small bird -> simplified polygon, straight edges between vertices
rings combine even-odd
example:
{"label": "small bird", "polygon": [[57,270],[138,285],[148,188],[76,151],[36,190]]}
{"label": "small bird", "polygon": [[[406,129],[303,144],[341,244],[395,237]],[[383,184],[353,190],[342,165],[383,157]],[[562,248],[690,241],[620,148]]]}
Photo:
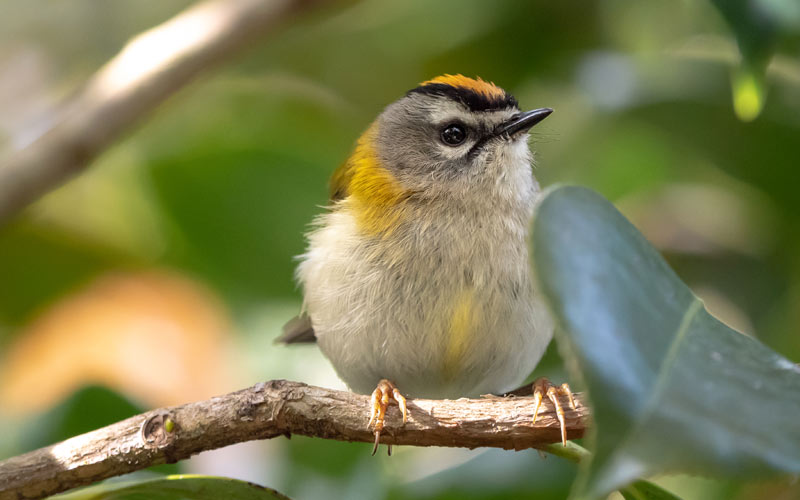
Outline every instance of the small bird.
{"label": "small bird", "polygon": [[[552,336],[553,324],[532,281],[528,240],[534,207],[540,188],[532,173],[528,130],[553,112],[547,107],[521,113],[515,97],[492,83],[459,75],[444,75],[422,83],[388,106],[359,138],[353,153],[332,176],[330,208],[316,219],[296,274],[304,292],[304,312],[285,326],[281,341],[286,343],[316,341],[341,378],[353,391],[372,395],[370,421],[377,449],[388,404],[396,400],[406,423],[406,396],[433,398],[457,398],[502,393],[519,386],[535,368]],[[556,387],[543,378],[533,385],[535,415],[544,396],[550,399],[558,411],[564,444],[566,439],[563,411],[557,396],[566,395],[575,407],[568,385]]]}

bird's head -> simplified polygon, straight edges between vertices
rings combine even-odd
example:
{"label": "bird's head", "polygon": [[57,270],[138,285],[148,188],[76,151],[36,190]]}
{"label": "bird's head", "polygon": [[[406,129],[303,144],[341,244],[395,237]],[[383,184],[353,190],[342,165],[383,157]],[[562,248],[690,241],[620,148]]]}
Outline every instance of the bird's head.
{"label": "bird's head", "polygon": [[335,200],[352,196],[364,207],[385,209],[411,197],[421,200],[432,199],[466,199],[493,196],[518,197],[517,190],[528,190],[532,181],[530,169],[531,156],[527,143],[529,129],[549,115],[553,110],[545,108],[522,112],[513,96],[492,83],[459,75],[444,75],[422,83],[388,106],[361,137],[353,154],[332,178],[332,195]]}

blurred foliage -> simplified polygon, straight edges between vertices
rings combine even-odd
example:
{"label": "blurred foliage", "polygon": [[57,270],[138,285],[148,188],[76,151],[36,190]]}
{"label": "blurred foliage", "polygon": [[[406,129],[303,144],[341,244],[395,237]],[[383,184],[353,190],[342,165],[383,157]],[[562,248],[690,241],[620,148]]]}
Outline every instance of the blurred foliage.
{"label": "blurred foliage", "polygon": [[[329,365],[313,347],[283,348],[271,345],[283,322],[298,311],[300,296],[293,283],[293,257],[303,251],[303,232],[327,200],[327,177],[346,156],[355,139],[384,106],[421,81],[445,72],[482,76],[512,91],[524,107],[550,106],[557,110],[533,135],[539,181],[586,184],[612,200],[657,247],[714,314],[794,360],[800,359],[800,202],[796,194],[797,138],[800,133],[800,71],[797,3],[792,0],[717,2],[634,2],[599,0],[584,2],[445,0],[440,2],[369,0],[330,4],[280,28],[214,74],[201,79],[162,106],[147,122],[101,157],[89,171],[44,198],[0,230],[0,388],[20,385],[21,370],[8,371],[8,355],[30,375],[58,364],[57,377],[72,384],[46,394],[51,408],[85,386],[99,383],[148,407],[158,403],[145,397],[157,387],[176,402],[198,397],[185,384],[204,365],[202,391],[233,390],[262,379],[283,377],[341,388]],[[535,452],[399,449],[392,458],[369,458],[367,446],[295,438],[266,442],[256,448],[236,447],[180,464],[185,471],[229,475],[274,487],[298,499],[320,498],[332,492],[353,498],[564,498],[574,477],[574,467],[554,457],[542,461]],[[180,0],[79,0],[51,3],[5,0],[0,25],[0,155],[31,141],[53,121],[52,108],[135,35],[175,14],[191,2]],[[798,486],[783,480],[752,486],[677,475],[656,480],[684,499],[788,497],[800,496]],[[202,296],[205,300],[174,299],[174,287],[143,287],[160,309],[129,307],[115,316],[117,328],[93,321],[107,305],[126,300],[125,288],[97,288],[109,277],[166,272],[181,277],[180,297]],[[36,444],[21,437],[24,421],[39,422],[32,412],[0,400],[0,441],[0,454],[10,457]],[[42,358],[42,350],[18,348],[49,317],[47,337],[75,346],[68,359]],[[553,348],[536,372],[564,379]],[[98,309],[64,308],[89,294]],[[142,331],[173,342],[164,347]],[[99,350],[115,362],[96,363]],[[185,335],[198,325],[204,336]]]}
{"label": "blurred foliage", "polygon": [[621,492],[621,494],[625,500],[679,500],[677,497],[650,482],[640,480],[635,482]]}
{"label": "blurred foliage", "polygon": [[755,119],[761,111],[766,97],[766,88],[765,75],[767,67],[778,46],[793,39],[796,44],[800,38],[800,5],[791,0],[712,0],[733,31],[741,53],[742,61],[740,67],[734,71],[733,78],[734,109],[741,120],[748,121]]}
{"label": "blurred foliage", "polygon": [[34,449],[45,446],[79,435],[133,416],[145,410],[122,396],[104,387],[89,386],[77,390],[66,399],[26,424],[28,429],[26,438],[22,441],[21,446],[27,449]]}

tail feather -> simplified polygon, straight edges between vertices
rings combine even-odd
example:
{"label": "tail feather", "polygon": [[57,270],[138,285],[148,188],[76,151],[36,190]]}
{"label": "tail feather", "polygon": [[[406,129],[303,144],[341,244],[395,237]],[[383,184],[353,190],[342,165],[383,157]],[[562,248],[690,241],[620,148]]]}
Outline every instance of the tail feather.
{"label": "tail feather", "polygon": [[284,325],[282,335],[275,339],[275,343],[291,344],[300,343],[316,343],[316,337],[309,316],[302,314],[293,318]]}

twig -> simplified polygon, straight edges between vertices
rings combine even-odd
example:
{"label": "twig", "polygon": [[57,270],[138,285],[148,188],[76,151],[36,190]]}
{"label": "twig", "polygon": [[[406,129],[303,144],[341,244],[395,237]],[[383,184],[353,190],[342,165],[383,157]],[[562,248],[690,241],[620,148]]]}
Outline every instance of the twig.
{"label": "twig", "polygon": [[26,147],[0,160],[0,224],[42,195],[84,169],[87,165],[140,119],[202,72],[250,45],[255,39],[270,32],[273,26],[283,21],[295,11],[320,2],[320,0],[210,0],[192,7],[168,21],[136,37],[116,56],[95,74],[75,100],[67,104],[57,123],[46,133]]}
{"label": "twig", "polygon": [[[151,411],[41,449],[0,462],[0,500],[40,498],[110,477],[132,472],[157,464],[172,463],[198,453],[244,441],[296,434],[343,441],[372,442],[374,436],[367,428],[370,397],[282,380],[275,380],[209,400]],[[403,427],[397,406],[390,407],[381,443],[401,445],[462,447],[494,447],[517,450],[542,446],[560,441],[559,425],[551,403],[544,403],[536,424],[532,424],[533,403],[530,397],[492,398],[448,400],[408,399],[409,420]],[[577,410],[565,408],[568,436],[572,439],[583,436],[590,411],[576,394]]]}

